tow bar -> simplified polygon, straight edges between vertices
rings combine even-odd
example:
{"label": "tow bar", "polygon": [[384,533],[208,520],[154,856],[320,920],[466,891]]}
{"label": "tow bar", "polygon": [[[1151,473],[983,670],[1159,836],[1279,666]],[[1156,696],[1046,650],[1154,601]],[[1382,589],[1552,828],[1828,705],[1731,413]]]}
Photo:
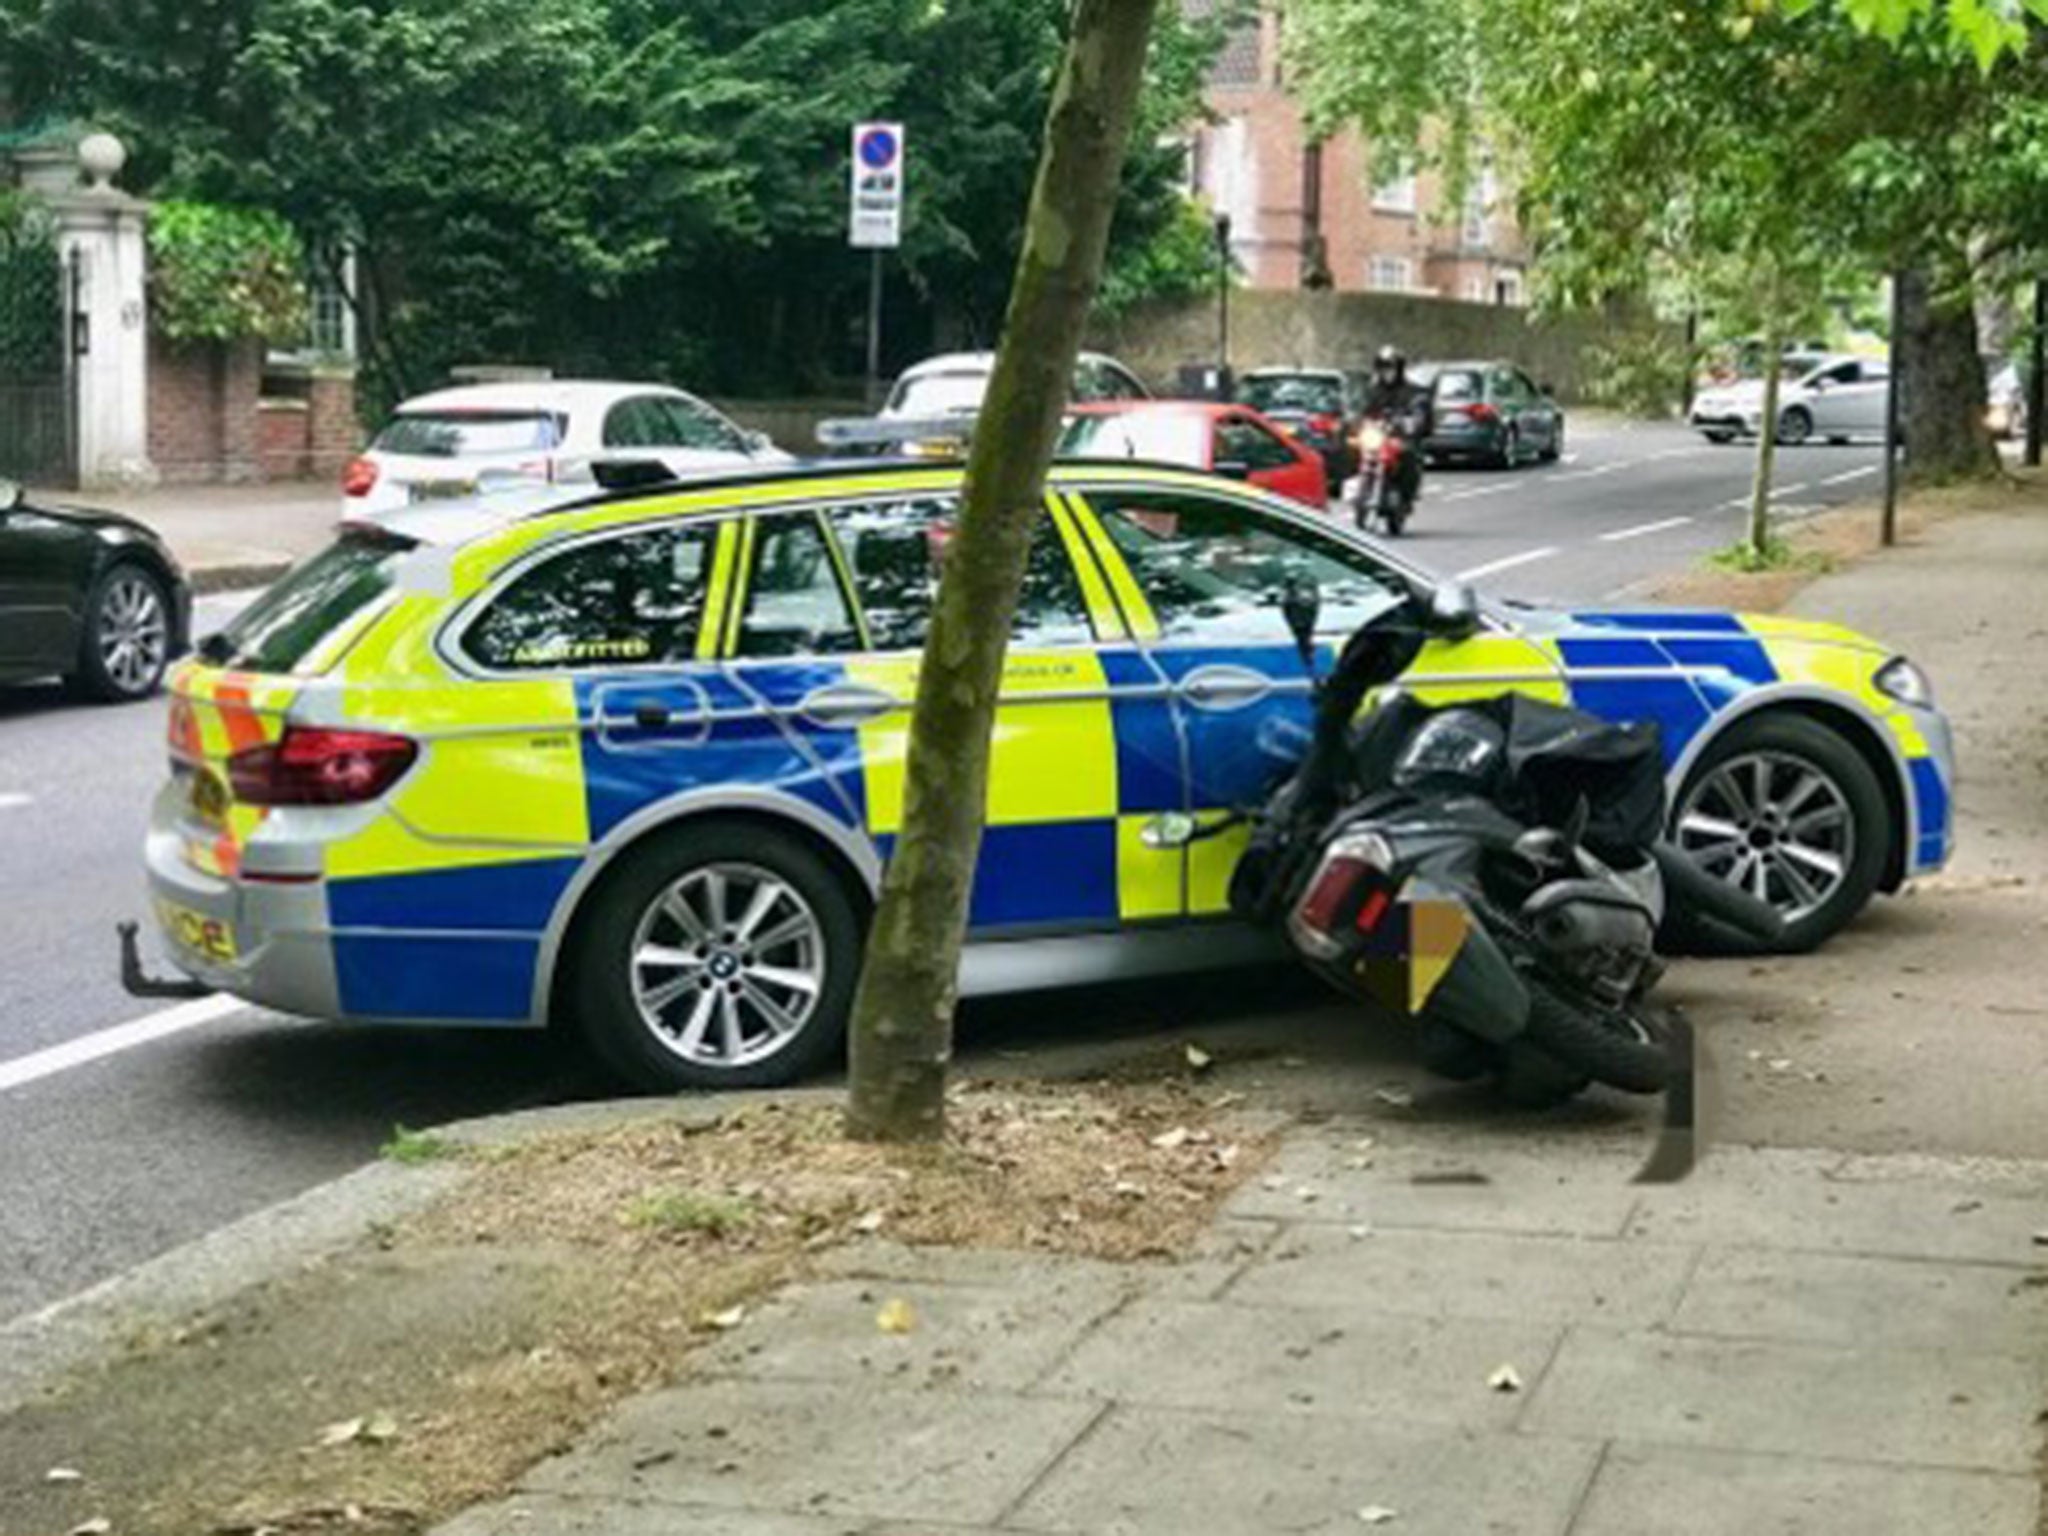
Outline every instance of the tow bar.
{"label": "tow bar", "polygon": [[116,923],[120,952],[120,979],[125,992],[139,998],[172,999],[191,999],[212,995],[216,990],[192,978],[165,979],[149,976],[144,969],[137,942],[138,925],[132,921]]}

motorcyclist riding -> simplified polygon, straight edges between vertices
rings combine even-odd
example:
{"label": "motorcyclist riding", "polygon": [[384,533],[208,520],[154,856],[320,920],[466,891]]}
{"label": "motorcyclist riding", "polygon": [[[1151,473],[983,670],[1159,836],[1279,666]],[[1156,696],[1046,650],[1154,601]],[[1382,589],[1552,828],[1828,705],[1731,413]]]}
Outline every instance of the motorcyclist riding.
{"label": "motorcyclist riding", "polygon": [[1422,476],[1421,454],[1413,449],[1428,435],[1430,422],[1430,390],[1407,380],[1405,355],[1391,343],[1380,347],[1373,361],[1370,387],[1363,402],[1361,413],[1364,418],[1381,420],[1389,431],[1405,439],[1412,450],[1402,455],[1399,468],[1400,488],[1411,504],[1419,492]]}

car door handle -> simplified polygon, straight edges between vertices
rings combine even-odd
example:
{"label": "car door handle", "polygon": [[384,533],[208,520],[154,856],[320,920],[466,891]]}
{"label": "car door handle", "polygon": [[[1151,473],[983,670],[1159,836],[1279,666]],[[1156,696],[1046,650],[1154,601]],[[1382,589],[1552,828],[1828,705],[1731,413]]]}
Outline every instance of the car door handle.
{"label": "car door handle", "polygon": [[1217,663],[1197,668],[1180,681],[1180,694],[1191,706],[1202,709],[1220,711],[1246,707],[1266,697],[1275,687],[1274,679],[1254,669],[1230,663]]}
{"label": "car door handle", "polygon": [[846,728],[879,718],[901,709],[904,703],[895,693],[869,685],[842,682],[823,686],[805,696],[798,707],[800,715],[818,725],[829,728]]}
{"label": "car door handle", "polygon": [[635,725],[644,730],[658,730],[666,727],[672,722],[672,712],[668,706],[659,703],[643,702],[634,706],[633,717]]}

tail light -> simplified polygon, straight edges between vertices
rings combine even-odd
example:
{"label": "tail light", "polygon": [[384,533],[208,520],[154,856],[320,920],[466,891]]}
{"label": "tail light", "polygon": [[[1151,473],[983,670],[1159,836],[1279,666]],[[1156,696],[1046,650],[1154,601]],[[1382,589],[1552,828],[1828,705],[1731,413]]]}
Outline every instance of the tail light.
{"label": "tail light", "polygon": [[1289,932],[1297,946],[1315,959],[1333,959],[1344,951],[1347,926],[1370,933],[1392,902],[1386,879],[1394,864],[1393,852],[1384,839],[1371,832],[1342,837],[1331,843],[1289,919]]}
{"label": "tail light", "polygon": [[372,800],[390,788],[418,758],[418,743],[403,736],[374,732],[289,726],[280,740],[243,750],[230,757],[226,770],[236,798],[245,804],[270,806],[354,804]]}
{"label": "tail light", "polygon": [[376,484],[380,471],[376,462],[366,457],[358,456],[350,461],[343,472],[341,487],[343,494],[348,497],[360,497],[368,494]]}
{"label": "tail light", "polygon": [[1489,423],[1499,420],[1499,413],[1496,407],[1481,401],[1466,407],[1466,414],[1470,420],[1483,423]]}
{"label": "tail light", "polygon": [[1339,432],[1341,423],[1336,415],[1327,413],[1310,414],[1306,421],[1310,431],[1327,436]]}

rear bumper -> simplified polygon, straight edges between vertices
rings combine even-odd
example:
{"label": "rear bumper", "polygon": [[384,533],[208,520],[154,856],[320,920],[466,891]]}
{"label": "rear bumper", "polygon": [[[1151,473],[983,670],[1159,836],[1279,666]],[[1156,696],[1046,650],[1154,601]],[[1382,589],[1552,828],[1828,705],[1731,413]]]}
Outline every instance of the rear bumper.
{"label": "rear bumper", "polygon": [[1476,423],[1450,426],[1441,426],[1422,441],[1421,450],[1427,456],[1441,458],[1493,457],[1500,454],[1503,440],[1501,430],[1497,425]]}

